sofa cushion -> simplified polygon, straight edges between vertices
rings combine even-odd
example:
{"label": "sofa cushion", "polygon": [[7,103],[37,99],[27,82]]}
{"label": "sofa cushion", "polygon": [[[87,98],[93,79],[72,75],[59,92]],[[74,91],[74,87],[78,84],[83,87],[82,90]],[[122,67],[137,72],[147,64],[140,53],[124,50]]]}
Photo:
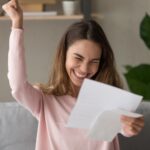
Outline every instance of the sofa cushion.
{"label": "sofa cushion", "polygon": [[37,127],[37,120],[25,109],[21,106],[15,102],[10,102],[8,103],[0,103],[0,150],[34,150],[35,148],[36,133]]}

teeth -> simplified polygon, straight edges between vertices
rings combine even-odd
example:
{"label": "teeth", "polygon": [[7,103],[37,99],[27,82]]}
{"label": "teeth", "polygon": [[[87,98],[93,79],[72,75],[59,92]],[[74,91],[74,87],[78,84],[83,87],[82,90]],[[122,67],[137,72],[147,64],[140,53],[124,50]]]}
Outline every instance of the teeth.
{"label": "teeth", "polygon": [[85,75],[82,75],[77,72],[75,72],[76,76],[80,78],[85,78]]}

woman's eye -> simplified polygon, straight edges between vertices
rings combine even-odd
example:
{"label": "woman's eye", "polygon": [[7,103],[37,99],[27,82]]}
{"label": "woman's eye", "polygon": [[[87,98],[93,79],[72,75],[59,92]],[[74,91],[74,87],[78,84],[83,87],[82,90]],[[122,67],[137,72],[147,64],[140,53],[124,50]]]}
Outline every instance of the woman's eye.
{"label": "woman's eye", "polygon": [[92,61],[92,63],[97,64],[99,63],[99,60],[94,60],[96,61]]}
{"label": "woman's eye", "polygon": [[83,60],[79,57],[75,57],[76,60]]}

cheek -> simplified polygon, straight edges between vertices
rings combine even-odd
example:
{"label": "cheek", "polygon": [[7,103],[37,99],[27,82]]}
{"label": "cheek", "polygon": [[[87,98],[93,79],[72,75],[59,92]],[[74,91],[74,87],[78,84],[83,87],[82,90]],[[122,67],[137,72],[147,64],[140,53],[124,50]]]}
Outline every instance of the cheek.
{"label": "cheek", "polygon": [[74,66],[72,61],[68,59],[67,58],[65,66],[68,74],[69,74],[71,68],[73,68],[73,66]]}
{"label": "cheek", "polygon": [[68,58],[66,61],[66,69],[68,70],[72,68],[77,68],[75,67],[79,66],[79,62],[76,60],[72,58]]}
{"label": "cheek", "polygon": [[93,75],[96,74],[99,68],[99,64],[93,64],[91,68],[91,71]]}
{"label": "cheek", "polygon": [[70,67],[68,61],[66,60],[65,67],[68,74],[68,72]]}

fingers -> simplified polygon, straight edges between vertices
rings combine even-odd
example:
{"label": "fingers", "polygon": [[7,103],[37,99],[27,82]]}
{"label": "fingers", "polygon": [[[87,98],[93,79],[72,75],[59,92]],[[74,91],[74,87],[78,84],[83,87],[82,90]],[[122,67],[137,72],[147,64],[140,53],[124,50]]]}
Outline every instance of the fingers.
{"label": "fingers", "polygon": [[2,7],[5,11],[11,7],[11,8],[18,9],[19,7],[19,5],[18,0],[10,0],[10,1],[2,6]]}
{"label": "fingers", "polygon": [[2,6],[3,9],[8,15],[12,21],[12,27],[17,28],[22,28],[23,24],[23,12],[18,3],[18,0],[12,0]]}
{"label": "fingers", "polygon": [[126,116],[121,116],[122,127],[124,131],[125,134],[129,136],[134,136],[138,134],[143,129],[144,125],[144,117],[135,118]]}
{"label": "fingers", "polygon": [[19,4],[18,0],[11,0],[17,10],[18,6],[19,8]]}
{"label": "fingers", "polygon": [[137,126],[135,125],[142,127],[144,127],[144,117],[143,116],[138,118],[135,118],[122,115],[121,117],[121,121],[126,124],[130,126],[135,126],[133,125]]}
{"label": "fingers", "polygon": [[123,126],[123,130],[125,134],[125,135],[130,137],[131,136],[136,136],[137,135],[141,132],[142,128],[138,126],[136,128],[135,126],[133,127],[127,126]]}
{"label": "fingers", "polygon": [[10,1],[2,6],[3,10],[10,16],[14,15],[15,14],[19,14],[17,15],[22,14],[22,10],[20,6],[19,5],[18,0],[10,0]]}
{"label": "fingers", "polygon": [[7,12],[9,8],[13,6],[13,4],[12,0],[2,6],[3,10],[5,10]]}
{"label": "fingers", "polygon": [[143,128],[143,127],[137,125],[131,126],[129,126],[125,124],[123,124],[122,128],[125,134],[125,135],[130,136],[134,136],[139,134]]}

